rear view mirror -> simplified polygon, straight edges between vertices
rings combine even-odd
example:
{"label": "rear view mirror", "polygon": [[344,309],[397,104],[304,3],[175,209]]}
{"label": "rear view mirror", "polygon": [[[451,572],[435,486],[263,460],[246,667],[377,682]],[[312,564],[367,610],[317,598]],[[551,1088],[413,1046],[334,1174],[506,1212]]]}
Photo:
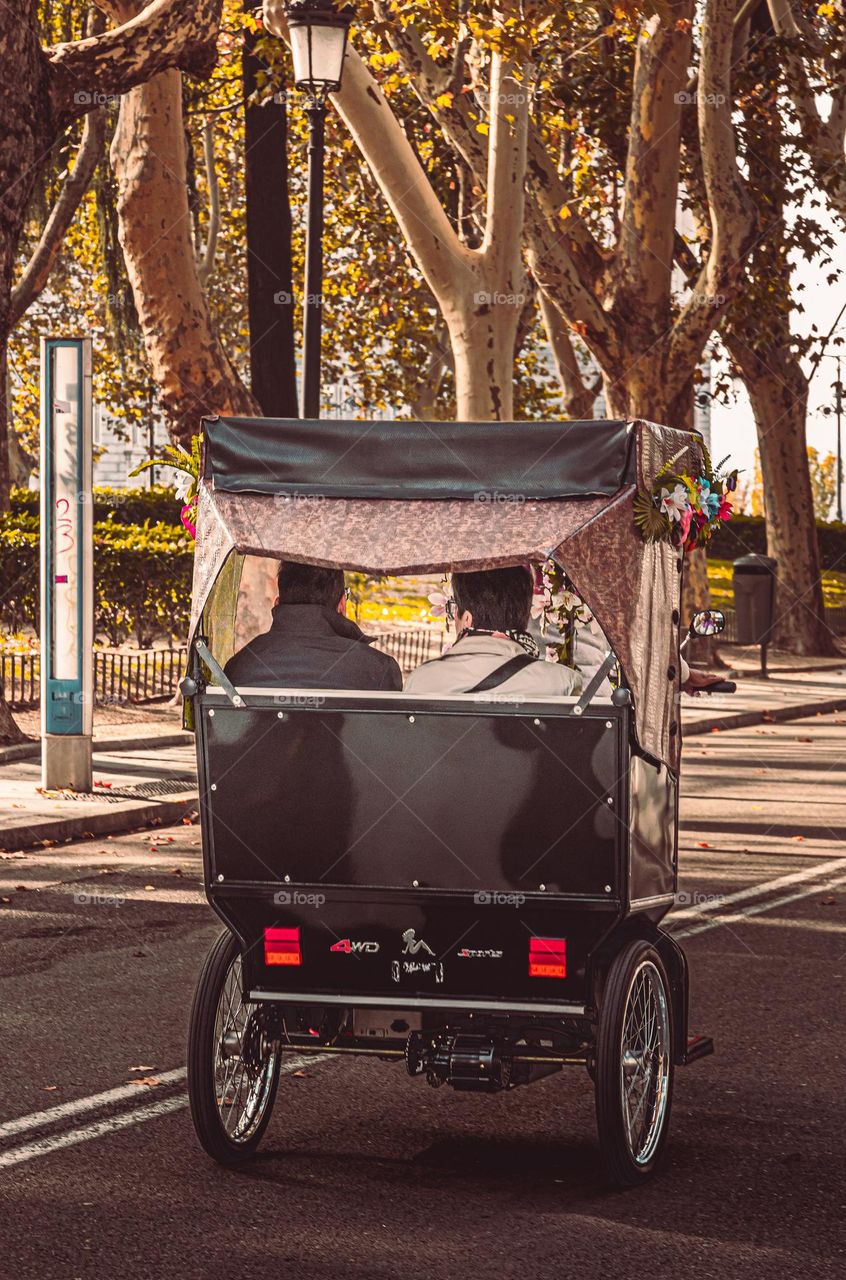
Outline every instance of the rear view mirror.
{"label": "rear view mirror", "polygon": [[725,614],[719,610],[699,610],[693,616],[690,626],[690,634],[700,637],[709,637],[719,634],[725,629],[726,621]]}

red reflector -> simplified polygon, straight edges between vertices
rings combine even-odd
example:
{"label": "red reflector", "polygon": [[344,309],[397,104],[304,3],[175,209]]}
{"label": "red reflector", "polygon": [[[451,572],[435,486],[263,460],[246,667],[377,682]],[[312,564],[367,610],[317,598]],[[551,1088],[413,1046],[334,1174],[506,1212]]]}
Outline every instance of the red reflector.
{"label": "red reflector", "polygon": [[529,976],[547,978],[566,978],[566,939],[560,938],[555,939],[532,937],[529,942]]}
{"label": "red reflector", "polygon": [[296,928],[266,928],[264,935],[265,965],[300,965],[302,961],[300,938],[300,929]]}

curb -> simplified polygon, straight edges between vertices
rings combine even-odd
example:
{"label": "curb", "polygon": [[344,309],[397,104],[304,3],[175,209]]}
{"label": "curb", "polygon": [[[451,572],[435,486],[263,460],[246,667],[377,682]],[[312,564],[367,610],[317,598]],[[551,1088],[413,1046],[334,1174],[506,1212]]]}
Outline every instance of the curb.
{"label": "curb", "polygon": [[[187,731],[180,731],[171,733],[151,736],[101,739],[94,738],[93,751],[95,755],[109,754],[118,751],[129,751],[152,750],[161,747],[166,748],[194,743],[195,739],[193,734]],[[35,758],[40,757],[41,747],[40,739],[32,740],[0,748],[0,765],[22,759]]]}
{"label": "curb", "polygon": [[11,851],[35,847],[45,840],[60,842],[81,837],[85,835],[100,836],[122,833],[151,824],[167,825],[176,822],[198,808],[198,793],[187,789],[181,797],[157,802],[141,801],[109,806],[108,810],[93,814],[36,820],[18,827],[0,828],[0,850]]}
{"label": "curb", "polygon": [[764,723],[776,723],[808,718],[818,715],[846,710],[846,697],[817,702],[736,714],[718,718],[699,720],[683,727],[683,738],[710,733],[713,729],[728,730],[743,728]]}

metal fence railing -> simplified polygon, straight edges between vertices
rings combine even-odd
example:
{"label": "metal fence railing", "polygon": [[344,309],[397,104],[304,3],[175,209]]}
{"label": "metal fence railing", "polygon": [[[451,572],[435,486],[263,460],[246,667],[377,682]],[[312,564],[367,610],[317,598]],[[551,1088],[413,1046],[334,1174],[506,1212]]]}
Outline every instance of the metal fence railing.
{"label": "metal fence railing", "polygon": [[[178,682],[185,670],[187,651],[184,646],[170,648],[128,651],[118,650],[94,650],[94,700],[99,704],[144,703],[167,699],[176,692]],[[21,654],[0,653],[0,695],[14,711],[37,709],[40,703],[40,655],[36,653]]]}
{"label": "metal fence railing", "polygon": [[[846,635],[846,606],[831,606],[825,608],[825,619],[828,626],[833,633],[839,636]],[[720,638],[723,643],[731,644],[738,643],[737,636],[737,623],[735,610],[731,608],[723,608],[726,619],[726,627]]]}
{"label": "metal fence railing", "polygon": [[447,636],[445,632],[431,628],[419,628],[406,630],[398,629],[376,635],[374,645],[383,652],[395,658],[405,675],[425,661],[440,656],[447,641]]}

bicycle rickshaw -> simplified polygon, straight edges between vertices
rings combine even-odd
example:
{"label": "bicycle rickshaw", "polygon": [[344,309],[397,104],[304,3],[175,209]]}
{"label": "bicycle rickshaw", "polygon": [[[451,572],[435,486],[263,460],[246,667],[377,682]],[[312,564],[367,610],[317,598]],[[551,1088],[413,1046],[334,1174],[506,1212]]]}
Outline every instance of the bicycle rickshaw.
{"label": "bicycle rickshaw", "polygon": [[[288,421],[207,419],[198,501],[190,667],[183,688],[196,731],[206,892],[226,929],[211,949],[194,998],[189,1044],[189,1091],[194,1124],[203,1147],[220,1162],[234,1162],[255,1151],[272,1113],[283,1053],[370,1054],[436,1086],[487,1094],[528,1084],[573,1065],[585,1068],[594,1082],[600,1147],[610,1181],[621,1186],[652,1174],[667,1137],[675,1069],[712,1050],[708,1037],[688,1037],[688,971],[682,948],[660,925],[677,892],[681,552],[667,541],[644,542],[633,521],[633,502],[668,461],[688,453],[693,468],[701,462],[699,437],[645,422],[467,423]],[[247,554],[395,576],[555,560],[590,607],[612,648],[603,670],[618,664],[612,696],[598,697],[596,679],[578,696],[534,703],[491,696],[410,697],[403,694],[233,688],[221,670],[233,649],[232,617],[240,563]]]}

